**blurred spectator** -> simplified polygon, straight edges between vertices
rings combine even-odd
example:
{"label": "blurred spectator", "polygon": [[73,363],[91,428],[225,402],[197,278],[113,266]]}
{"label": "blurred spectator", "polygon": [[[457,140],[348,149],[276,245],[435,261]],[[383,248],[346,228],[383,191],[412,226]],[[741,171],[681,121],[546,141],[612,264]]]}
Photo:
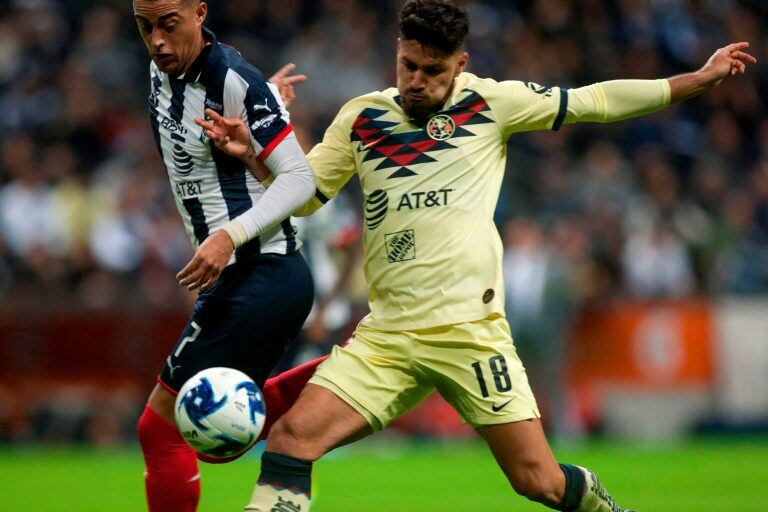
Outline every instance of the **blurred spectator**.
{"label": "blurred spectator", "polygon": [[570,292],[573,287],[566,263],[566,257],[576,255],[565,247],[560,252],[555,244],[564,240],[551,240],[538,224],[528,219],[518,218],[510,221],[505,228],[505,254],[503,262],[505,282],[506,312],[517,350],[525,363],[530,381],[539,402],[547,411],[552,423],[551,427],[558,436],[573,433],[566,420],[565,402],[562,395],[567,331],[578,298]]}
{"label": "blurred spectator", "polygon": [[633,234],[627,241],[623,257],[623,266],[629,290],[635,296],[643,298],[679,298],[689,295],[693,290],[693,275],[685,245],[669,226],[662,222],[658,222],[651,227]]}
{"label": "blurred spectator", "polygon": [[[0,18],[0,94],[3,158],[0,181],[4,197],[0,281],[7,290],[26,267],[30,279],[90,281],[90,274],[173,275],[189,250],[159,240],[183,240],[180,223],[172,221],[174,214],[162,166],[155,155],[145,110],[147,60],[131,18],[117,2],[36,0],[10,3]],[[519,135],[511,140],[510,167],[496,217],[502,223],[514,214],[539,219],[548,230],[564,219],[582,219],[573,224],[587,241],[586,266],[594,270],[601,296],[630,292],[647,295],[746,290],[735,276],[744,272],[745,254],[763,254],[768,226],[768,192],[755,169],[768,158],[765,74],[758,68],[691,103],[645,119],[608,126],[574,126],[560,132]],[[715,47],[731,39],[750,39],[759,58],[766,35],[758,7],[733,3],[572,2],[553,0],[517,3],[477,0],[467,3],[474,22],[469,44],[472,71],[502,79],[531,80],[551,85],[573,86],[619,77],[652,78],[671,75],[700,65]],[[355,95],[393,85],[397,2],[289,0],[280,4],[228,0],[212,9],[209,23],[223,40],[235,45],[268,73],[284,62],[295,61],[311,81],[302,87],[292,112],[309,148],[342,104]],[[676,283],[666,290],[639,285],[642,264],[674,252],[678,258]],[[723,214],[723,203],[737,186],[748,196],[736,210],[753,210]],[[768,291],[768,285],[751,280],[749,292]],[[124,284],[144,287],[142,279]]]}

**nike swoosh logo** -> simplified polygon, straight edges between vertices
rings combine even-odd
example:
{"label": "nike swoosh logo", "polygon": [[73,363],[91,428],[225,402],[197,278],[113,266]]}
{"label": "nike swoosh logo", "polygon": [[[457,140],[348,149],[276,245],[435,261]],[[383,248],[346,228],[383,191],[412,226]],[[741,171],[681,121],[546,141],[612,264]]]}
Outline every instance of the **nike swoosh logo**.
{"label": "nike swoosh logo", "polygon": [[364,145],[362,149],[365,150],[371,149],[373,147],[384,141],[388,136],[389,135],[385,135],[368,144]]}
{"label": "nike swoosh logo", "polygon": [[498,412],[505,408],[507,405],[517,398],[518,397],[514,397],[506,402],[499,406],[498,406],[494,404],[492,407],[493,413]]}

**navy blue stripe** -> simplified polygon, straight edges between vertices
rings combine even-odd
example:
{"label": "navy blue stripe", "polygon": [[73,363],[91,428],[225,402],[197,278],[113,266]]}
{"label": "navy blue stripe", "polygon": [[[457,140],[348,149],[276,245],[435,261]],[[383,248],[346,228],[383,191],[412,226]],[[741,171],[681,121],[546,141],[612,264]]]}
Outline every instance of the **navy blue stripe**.
{"label": "navy blue stripe", "polygon": [[184,95],[186,87],[186,82],[172,78],[170,78],[170,86],[172,91],[171,104],[169,111],[169,113],[172,119],[177,122],[181,122],[183,117],[184,105]]}
{"label": "navy blue stripe", "polygon": [[284,220],[281,224],[284,234],[286,238],[287,246],[287,252],[294,252],[296,249],[296,240],[293,227],[291,223],[290,218]]}
{"label": "navy blue stripe", "polygon": [[151,128],[153,133],[154,139],[161,156],[161,160],[163,160],[162,148],[161,143],[159,128],[158,116],[158,112],[156,108],[150,107]]}
{"label": "navy blue stripe", "polygon": [[150,93],[149,106],[151,122],[151,127],[156,144],[162,160],[162,149],[159,129],[158,110],[156,106],[153,102],[157,102],[157,97],[162,86],[161,80],[158,76],[153,75],[150,81],[151,92]]}
{"label": "navy blue stripe", "polygon": [[317,188],[315,195],[316,198],[322,202],[320,203],[326,204],[329,200],[329,198],[325,195],[318,189]]}
{"label": "navy blue stripe", "polygon": [[[199,243],[201,243],[209,236],[209,231],[205,217],[202,204],[197,198],[183,199],[185,208],[190,216],[194,233]],[[172,120],[181,123],[183,119],[184,109],[184,97],[187,84],[184,81],[172,78],[169,79],[172,93],[171,104],[169,111]],[[183,136],[179,142],[184,142]],[[178,138],[172,137],[173,140],[179,140]]]}
{"label": "navy blue stripe", "polygon": [[[211,152],[217,171],[217,176],[224,200],[226,204],[230,221],[248,210],[254,205],[247,186],[247,170],[243,162],[226,154],[217,148],[210,142]],[[210,77],[206,89],[206,104],[216,104],[223,105],[224,88],[228,69],[221,61],[221,54],[212,52],[208,61],[215,60],[220,61],[210,68],[216,70]]]}
{"label": "navy blue stripe", "polygon": [[556,131],[561,128],[566,116],[568,103],[568,93],[567,89],[561,88],[559,111],[552,127],[552,130]]}
{"label": "navy blue stripe", "polygon": [[199,243],[201,243],[209,236],[209,231],[205,219],[202,203],[196,198],[192,198],[188,199],[183,199],[183,205],[191,218],[195,236]]}

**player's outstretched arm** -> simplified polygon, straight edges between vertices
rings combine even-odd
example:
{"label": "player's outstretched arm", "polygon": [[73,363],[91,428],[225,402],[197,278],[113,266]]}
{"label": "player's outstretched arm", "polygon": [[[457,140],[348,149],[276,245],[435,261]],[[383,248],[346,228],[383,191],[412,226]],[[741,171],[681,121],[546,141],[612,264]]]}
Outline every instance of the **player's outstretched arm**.
{"label": "player's outstretched arm", "polygon": [[641,116],[663,109],[671,104],[691,98],[717,85],[727,76],[745,72],[747,64],[755,63],[757,59],[745,52],[750,43],[743,42],[732,44],[718,50],[701,69],[695,72],[659,80],[617,80],[599,83],[567,91],[567,112],[564,123],[585,122],[612,122]]}
{"label": "player's outstretched arm", "polygon": [[669,79],[671,94],[671,102],[674,103],[692,98],[720,84],[726,77],[745,73],[747,64],[753,64],[757,62],[755,58],[746,52],[749,46],[749,42],[741,42],[731,44],[716,51],[702,68],[696,72],[675,76]]}

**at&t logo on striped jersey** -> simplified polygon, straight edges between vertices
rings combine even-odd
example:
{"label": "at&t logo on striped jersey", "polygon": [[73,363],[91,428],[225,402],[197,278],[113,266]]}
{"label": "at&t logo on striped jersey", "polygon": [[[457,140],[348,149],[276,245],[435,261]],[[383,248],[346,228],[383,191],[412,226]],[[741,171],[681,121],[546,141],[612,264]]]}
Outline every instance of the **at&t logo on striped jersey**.
{"label": "at&t logo on striped jersey", "polygon": [[386,216],[389,203],[387,193],[383,190],[379,189],[371,193],[366,200],[365,215],[367,228],[371,230],[375,229],[382,224]]}
{"label": "at&t logo on striped jersey", "polygon": [[189,154],[185,152],[182,146],[178,144],[174,144],[173,149],[173,155],[174,167],[177,174],[181,176],[186,176],[190,175],[194,167],[192,158]]}

